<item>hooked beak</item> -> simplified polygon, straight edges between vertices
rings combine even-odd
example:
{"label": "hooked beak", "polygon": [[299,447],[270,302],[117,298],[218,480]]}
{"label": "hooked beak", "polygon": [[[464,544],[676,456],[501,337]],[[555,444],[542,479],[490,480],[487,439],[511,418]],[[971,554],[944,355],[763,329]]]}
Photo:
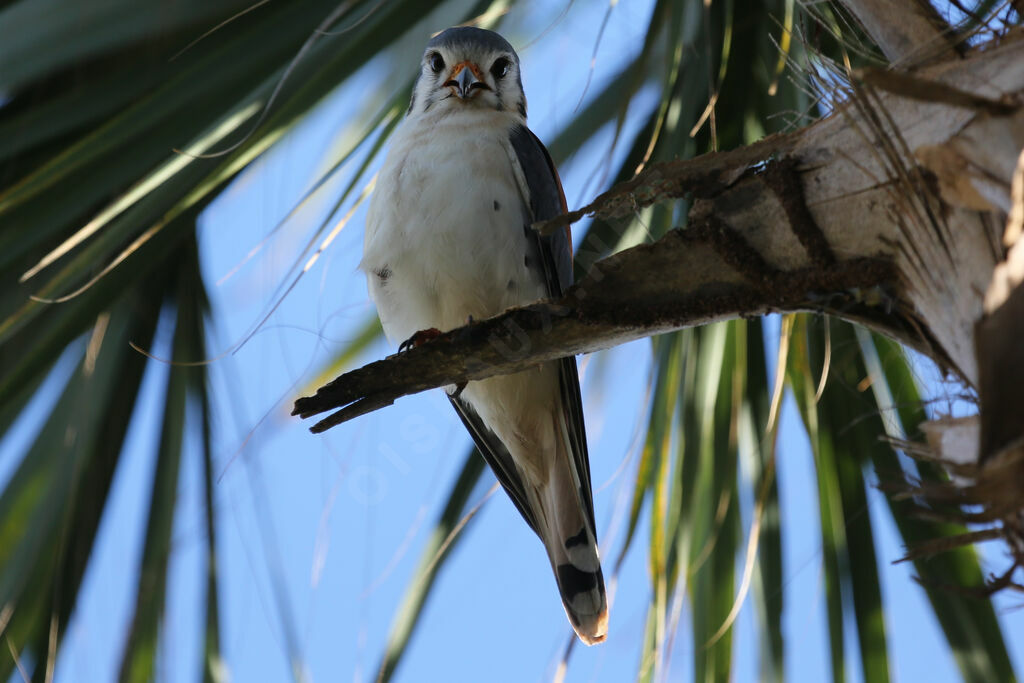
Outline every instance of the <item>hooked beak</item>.
{"label": "hooked beak", "polygon": [[444,87],[452,88],[453,93],[463,100],[467,100],[473,96],[477,90],[490,90],[490,87],[477,76],[479,69],[476,65],[469,62],[463,62],[454,66],[449,79],[444,83]]}

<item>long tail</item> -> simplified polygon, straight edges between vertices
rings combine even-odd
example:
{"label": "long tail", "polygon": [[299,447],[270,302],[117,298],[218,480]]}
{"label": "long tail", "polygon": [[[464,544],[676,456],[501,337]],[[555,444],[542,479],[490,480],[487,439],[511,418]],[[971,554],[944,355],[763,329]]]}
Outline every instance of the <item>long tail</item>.
{"label": "long tail", "polygon": [[[608,608],[595,531],[585,510],[584,495],[589,499],[590,490],[584,491],[566,438],[556,438],[556,457],[549,460],[548,484],[537,492],[540,510],[538,532],[546,548],[569,621],[584,644],[591,645],[604,641],[607,635]],[[565,426],[561,418],[556,415],[556,434],[563,437]]]}
{"label": "long tail", "polygon": [[[593,521],[589,468],[573,359],[568,359],[571,392],[562,387],[563,394],[546,416],[539,419],[517,420],[515,410],[510,420],[507,405],[520,400],[524,391],[539,404],[554,388],[552,378],[535,377],[535,385],[525,387],[509,379],[517,376],[500,377],[469,384],[462,396],[448,396],[494,473],[523,517],[544,543],[569,621],[581,640],[589,645],[604,641],[607,635],[608,607]],[[533,411],[531,418],[541,416]]]}

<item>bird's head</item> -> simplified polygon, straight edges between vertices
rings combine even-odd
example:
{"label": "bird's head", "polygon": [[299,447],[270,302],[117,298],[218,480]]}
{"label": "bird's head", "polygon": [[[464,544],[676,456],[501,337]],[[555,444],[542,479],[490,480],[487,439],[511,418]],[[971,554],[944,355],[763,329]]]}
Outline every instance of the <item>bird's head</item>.
{"label": "bird's head", "polygon": [[410,102],[409,115],[442,110],[456,110],[462,107],[484,108],[515,113],[526,119],[526,104],[519,69],[519,58],[510,44],[498,34],[488,30],[470,27],[458,27],[448,29],[434,37],[428,44],[421,62],[421,71]]}

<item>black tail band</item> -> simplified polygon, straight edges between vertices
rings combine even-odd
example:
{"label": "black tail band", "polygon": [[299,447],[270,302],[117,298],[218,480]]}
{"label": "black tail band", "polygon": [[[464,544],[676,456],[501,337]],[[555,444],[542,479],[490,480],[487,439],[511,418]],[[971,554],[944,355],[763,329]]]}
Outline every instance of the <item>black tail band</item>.
{"label": "black tail band", "polygon": [[589,572],[581,570],[569,563],[557,565],[556,572],[559,585],[565,597],[570,599],[577,594],[593,591],[599,585],[603,586],[603,575],[600,568],[595,572]]}

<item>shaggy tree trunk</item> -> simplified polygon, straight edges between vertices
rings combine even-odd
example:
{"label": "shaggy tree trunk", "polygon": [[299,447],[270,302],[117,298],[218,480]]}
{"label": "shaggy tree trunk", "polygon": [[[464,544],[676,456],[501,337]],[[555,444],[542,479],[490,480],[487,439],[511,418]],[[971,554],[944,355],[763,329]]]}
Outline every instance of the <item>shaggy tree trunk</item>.
{"label": "shaggy tree trunk", "polygon": [[[931,25],[915,20],[917,2],[844,1],[899,69],[854,74],[849,85],[836,91],[835,113],[809,127],[732,151],[649,167],[572,214],[534,227],[547,231],[588,214],[615,220],[661,200],[692,199],[687,227],[672,231],[657,242],[627,250],[600,261],[559,301],[537,303],[451,332],[436,341],[346,374],[296,404],[295,413],[305,417],[339,407],[343,409],[314,426],[315,432],[387,404],[402,395],[523,369],[543,360],[610,347],[632,339],[717,320],[780,311],[816,310],[865,324],[922,351],[981,394],[983,458],[1022,440],[1021,395],[1024,367],[1022,268],[1012,268],[1012,258],[1024,260],[1019,242],[1023,190],[1011,195],[1011,183],[1024,142],[1024,34],[1018,31],[960,57]],[[930,62],[913,69],[914,55],[925,55]]]}
{"label": "shaggy tree trunk", "polygon": [[943,33],[941,19],[937,16],[935,8],[926,0],[841,0],[845,6],[862,25],[893,66],[900,67],[924,63],[933,59],[955,57],[955,50],[951,40]]}

